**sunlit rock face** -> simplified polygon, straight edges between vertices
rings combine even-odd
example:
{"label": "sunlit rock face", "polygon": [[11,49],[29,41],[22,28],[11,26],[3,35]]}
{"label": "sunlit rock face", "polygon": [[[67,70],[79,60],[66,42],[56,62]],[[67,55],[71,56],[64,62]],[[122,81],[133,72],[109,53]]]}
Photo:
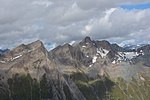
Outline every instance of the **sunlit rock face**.
{"label": "sunlit rock face", "polygon": [[149,97],[150,89],[149,91],[150,83],[150,63],[149,65],[150,59],[150,49],[148,44],[135,50],[128,50],[115,44],[112,44],[104,40],[100,41],[96,40],[93,40],[89,37],[85,37],[82,41],[73,45],[67,43],[63,45],[57,47],[50,51],[47,51],[42,42],[38,40],[30,44],[26,45],[23,44],[7,52],[0,56],[0,100],[118,100],[116,99],[125,100],[149,100],[150,96]]}

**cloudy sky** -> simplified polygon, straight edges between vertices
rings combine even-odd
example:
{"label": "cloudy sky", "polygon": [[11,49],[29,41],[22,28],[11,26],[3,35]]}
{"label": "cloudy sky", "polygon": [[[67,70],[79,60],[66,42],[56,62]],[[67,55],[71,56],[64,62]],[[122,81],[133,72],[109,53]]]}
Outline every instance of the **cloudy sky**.
{"label": "cloudy sky", "polygon": [[0,0],[0,48],[12,48],[22,43],[28,43],[39,39],[43,41],[48,49],[56,45],[62,44],[67,42],[80,40],[86,36],[89,36],[93,39],[105,39],[113,42],[122,43],[120,44],[129,43],[144,43],[150,41],[150,0]]}

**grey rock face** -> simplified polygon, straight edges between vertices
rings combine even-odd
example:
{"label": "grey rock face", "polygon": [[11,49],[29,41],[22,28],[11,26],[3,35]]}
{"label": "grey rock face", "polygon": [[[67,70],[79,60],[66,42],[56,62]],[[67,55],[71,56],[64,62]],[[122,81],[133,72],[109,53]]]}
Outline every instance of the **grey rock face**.
{"label": "grey rock face", "polygon": [[79,66],[88,64],[88,62],[92,59],[88,58],[86,60],[86,57],[83,52],[81,52],[80,48],[76,47],[72,47],[71,45],[67,44],[66,44],[62,46],[59,46],[51,51],[50,51],[49,55],[53,57],[52,58],[60,62],[61,64],[66,65],[71,65],[77,67]]}
{"label": "grey rock face", "polygon": [[85,43],[83,44],[88,43],[92,43],[92,42],[91,38],[87,36],[88,37],[84,37],[86,38],[82,40],[82,43]]}
{"label": "grey rock face", "polygon": [[150,67],[150,45],[146,45],[137,49],[137,53],[139,53],[139,54],[136,58],[132,59],[134,63],[141,63],[146,66]]}
{"label": "grey rock face", "polygon": [[97,41],[95,42],[97,47],[100,48],[101,47],[108,50],[112,50],[112,48],[111,44],[107,41],[105,40],[101,40],[103,41]]}
{"label": "grey rock face", "polygon": [[138,53],[143,52],[146,54],[149,54],[150,52],[150,45],[145,45],[145,46],[138,48],[137,51]]}
{"label": "grey rock face", "polygon": [[[108,41],[96,41],[96,42],[91,40],[90,37],[86,37],[86,38],[82,40],[82,41],[77,44],[73,46],[72,46],[68,44],[64,44],[66,45],[56,47],[56,48],[49,52],[49,55],[53,57],[53,59],[57,60],[59,62],[64,65],[69,65],[77,67],[81,66],[85,66],[86,67],[92,64],[92,61],[93,57],[97,55],[98,56],[102,57],[102,55],[98,54],[98,50],[100,49],[102,53],[106,53],[102,50],[104,49],[108,50],[112,50],[113,49],[111,45]],[[114,49],[113,51],[115,51]]]}
{"label": "grey rock face", "polygon": [[81,41],[78,45],[75,46],[79,48],[80,48],[81,51],[87,56],[92,56],[96,54],[96,46],[94,42],[95,41],[91,41],[90,37],[87,37]]}
{"label": "grey rock face", "polygon": [[111,46],[114,52],[115,51],[121,51],[119,52],[123,51],[121,52],[127,51],[125,49],[121,47],[116,44],[112,44]]}

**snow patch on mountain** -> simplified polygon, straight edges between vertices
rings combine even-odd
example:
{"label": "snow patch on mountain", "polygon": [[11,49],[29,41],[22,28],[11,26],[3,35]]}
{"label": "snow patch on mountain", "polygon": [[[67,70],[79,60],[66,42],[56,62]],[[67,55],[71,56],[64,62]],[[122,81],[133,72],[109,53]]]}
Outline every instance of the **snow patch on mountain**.
{"label": "snow patch on mountain", "polygon": [[95,63],[97,59],[97,56],[94,56],[92,60],[92,63]]}
{"label": "snow patch on mountain", "polygon": [[94,65],[92,64],[90,65],[88,66],[91,67]]}
{"label": "snow patch on mountain", "polygon": [[124,52],[126,58],[131,59],[139,55],[138,54],[137,52],[136,52]]}
{"label": "snow patch on mountain", "polygon": [[75,44],[76,41],[72,41],[68,44],[72,45]]}
{"label": "snow patch on mountain", "polygon": [[101,55],[102,58],[105,58],[109,51],[105,49],[101,48],[100,48],[98,49],[97,50],[97,55]]}
{"label": "snow patch on mountain", "polygon": [[6,61],[0,61],[0,63],[6,63]]}
{"label": "snow patch on mountain", "polygon": [[115,60],[111,63],[116,64],[116,61]]}
{"label": "snow patch on mountain", "polygon": [[113,59],[115,60],[111,62],[114,64],[119,63],[123,61],[132,63],[132,60],[131,59],[135,58],[140,55],[144,55],[144,51],[143,53],[142,49],[139,53],[135,51],[136,52],[117,52],[115,56],[117,56]]}
{"label": "snow patch on mountain", "polygon": [[11,58],[11,61],[15,60],[21,57],[23,55],[18,55],[18,56]]}
{"label": "snow patch on mountain", "polygon": [[143,50],[140,50],[139,54],[141,55],[145,55],[144,54]]}
{"label": "snow patch on mountain", "polygon": [[81,47],[86,48],[86,46],[84,45]]}

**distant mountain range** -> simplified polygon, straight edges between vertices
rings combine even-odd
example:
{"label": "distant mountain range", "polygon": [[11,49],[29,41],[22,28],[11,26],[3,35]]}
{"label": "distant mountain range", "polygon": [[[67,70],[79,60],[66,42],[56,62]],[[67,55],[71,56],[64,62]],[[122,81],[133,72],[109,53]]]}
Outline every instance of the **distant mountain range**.
{"label": "distant mountain range", "polygon": [[130,44],[126,44],[122,47],[125,48],[127,50],[137,50],[137,49],[146,45],[148,44],[140,44],[134,45]]}
{"label": "distant mountain range", "polygon": [[90,37],[86,37],[78,43],[72,44],[67,43],[63,45],[58,46],[51,51],[47,51],[42,42],[38,40],[34,42],[27,45],[22,44],[19,46],[11,50],[1,51],[0,62],[0,100],[149,100],[150,98],[150,44],[137,46],[135,45],[125,45],[123,48],[116,44],[112,44],[105,40],[100,41],[96,40],[91,40]]}
{"label": "distant mountain range", "polygon": [[9,49],[3,49],[5,50],[0,49],[0,55],[2,55],[10,51]]}

